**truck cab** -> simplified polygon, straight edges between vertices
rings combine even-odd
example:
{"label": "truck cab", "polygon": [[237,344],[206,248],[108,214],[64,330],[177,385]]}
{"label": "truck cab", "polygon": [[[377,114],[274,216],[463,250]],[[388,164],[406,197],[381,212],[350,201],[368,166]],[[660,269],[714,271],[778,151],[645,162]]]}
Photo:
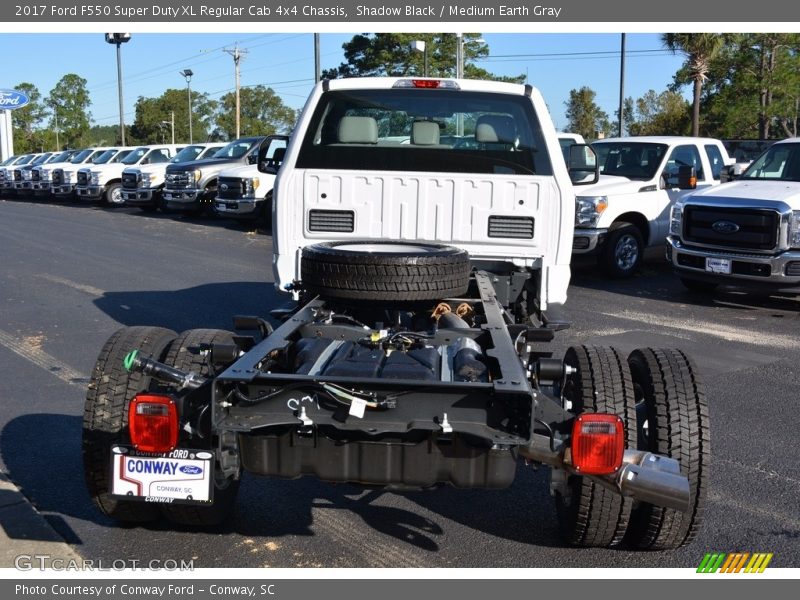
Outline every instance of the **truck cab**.
{"label": "truck cab", "polygon": [[51,182],[50,176],[54,168],[60,168],[66,165],[75,156],[79,153],[79,150],[66,150],[59,153],[55,153],[47,162],[33,167],[31,171],[31,188],[35,196],[49,196],[51,192],[50,190]]}
{"label": "truck cab", "polygon": [[599,263],[610,276],[623,278],[632,276],[642,261],[645,248],[663,245],[668,232],[669,212],[672,205],[696,189],[715,186],[721,183],[725,169],[734,163],[720,141],[715,139],[671,136],[648,136],[644,137],[612,138],[592,143],[597,154],[600,171],[599,181],[594,185],[583,188],[576,198],[576,214],[573,253],[577,255],[596,255]]}
{"label": "truck cab", "polygon": [[88,148],[82,150],[72,157],[67,163],[53,164],[51,168],[44,168],[41,172],[42,181],[50,181],[50,189],[53,196],[57,199],[71,199],[74,195],[77,179],[77,171],[85,165],[90,165],[109,151],[113,151],[114,155],[119,152],[121,148],[101,146]]}

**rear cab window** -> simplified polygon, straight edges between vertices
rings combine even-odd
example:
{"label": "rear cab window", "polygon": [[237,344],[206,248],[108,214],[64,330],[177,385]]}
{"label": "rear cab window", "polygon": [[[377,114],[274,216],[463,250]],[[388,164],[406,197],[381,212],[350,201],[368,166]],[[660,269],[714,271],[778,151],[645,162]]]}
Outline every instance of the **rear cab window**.
{"label": "rear cab window", "polygon": [[707,144],[704,146],[711,168],[711,174],[714,180],[720,181],[721,177],[721,174],[724,167],[724,161],[721,152],[717,146],[713,144]]}
{"label": "rear cab window", "polygon": [[456,91],[444,89],[392,89],[333,90],[324,93],[313,114],[298,156],[297,167],[317,169],[353,169],[362,170],[552,175],[552,168],[539,122],[530,100],[522,95]]}

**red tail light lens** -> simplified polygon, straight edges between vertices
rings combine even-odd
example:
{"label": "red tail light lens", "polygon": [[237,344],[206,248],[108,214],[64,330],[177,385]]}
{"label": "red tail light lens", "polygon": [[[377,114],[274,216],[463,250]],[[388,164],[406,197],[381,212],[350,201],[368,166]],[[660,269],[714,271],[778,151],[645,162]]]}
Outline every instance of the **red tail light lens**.
{"label": "red tail light lens", "polygon": [[436,88],[440,87],[440,80],[430,79],[412,79],[412,83],[414,87],[419,88]]}
{"label": "red tail light lens", "polygon": [[168,396],[148,394],[139,394],[130,401],[128,424],[131,442],[136,449],[143,452],[165,453],[175,448],[178,438],[178,419],[177,410],[174,400]]}
{"label": "red tail light lens", "polygon": [[578,416],[574,422],[572,432],[572,462],[574,469],[582,474],[593,475],[603,475],[613,473],[619,469],[622,464],[625,442],[624,424],[618,415],[593,413],[585,413]]}

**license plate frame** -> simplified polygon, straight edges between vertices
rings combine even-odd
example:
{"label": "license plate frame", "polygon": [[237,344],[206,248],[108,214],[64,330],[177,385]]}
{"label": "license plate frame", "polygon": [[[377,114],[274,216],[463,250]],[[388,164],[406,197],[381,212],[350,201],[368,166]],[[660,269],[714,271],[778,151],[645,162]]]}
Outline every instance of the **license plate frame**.
{"label": "license plate frame", "polygon": [[721,274],[730,275],[732,271],[732,263],[731,259],[712,257],[707,257],[705,267],[706,272]]}

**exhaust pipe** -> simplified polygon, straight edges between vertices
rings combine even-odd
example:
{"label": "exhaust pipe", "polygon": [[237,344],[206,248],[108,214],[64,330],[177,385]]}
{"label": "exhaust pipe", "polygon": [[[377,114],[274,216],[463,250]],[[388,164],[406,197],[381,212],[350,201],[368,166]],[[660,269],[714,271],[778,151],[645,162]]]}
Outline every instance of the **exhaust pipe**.
{"label": "exhaust pipe", "polygon": [[[587,476],[595,482],[624,496],[628,496],[654,505],[686,512],[689,508],[690,500],[690,491],[688,478],[681,474],[679,462],[672,458],[639,450],[625,449],[622,465],[615,473],[604,476]],[[561,448],[550,450],[548,437],[535,435],[528,446],[519,448],[519,454],[524,458],[565,470],[572,474],[580,475],[564,459],[566,451]]]}
{"label": "exhaust pipe", "polygon": [[646,452],[626,449],[622,468],[613,476],[616,486],[622,495],[627,496],[659,506],[667,508],[671,508],[684,512],[689,509],[690,501],[690,489],[688,479],[680,473],[680,466],[677,460],[667,457]]}

